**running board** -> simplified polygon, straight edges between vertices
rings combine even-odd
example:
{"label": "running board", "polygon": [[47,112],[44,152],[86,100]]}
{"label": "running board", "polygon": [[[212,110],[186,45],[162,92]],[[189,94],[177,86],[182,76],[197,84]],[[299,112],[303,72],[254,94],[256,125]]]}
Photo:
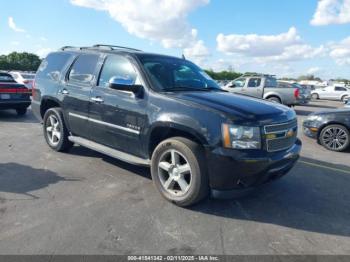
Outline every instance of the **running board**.
{"label": "running board", "polygon": [[120,151],[111,148],[97,143],[80,137],[74,136],[70,136],[69,135],[68,140],[79,145],[86,147],[90,149],[101,153],[120,160],[131,164],[145,166],[150,166],[150,160],[140,158]]}

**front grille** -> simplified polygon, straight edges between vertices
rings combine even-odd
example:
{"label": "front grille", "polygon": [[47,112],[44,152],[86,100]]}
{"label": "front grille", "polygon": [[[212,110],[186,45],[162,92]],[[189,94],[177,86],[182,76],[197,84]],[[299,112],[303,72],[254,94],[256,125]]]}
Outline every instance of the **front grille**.
{"label": "front grille", "polygon": [[[288,149],[292,147],[294,145],[297,138],[297,133],[298,129],[297,124],[297,120],[294,120],[289,122],[278,124],[266,126],[264,127],[266,144],[266,150],[269,152],[274,152]],[[269,138],[272,137],[274,138]]]}

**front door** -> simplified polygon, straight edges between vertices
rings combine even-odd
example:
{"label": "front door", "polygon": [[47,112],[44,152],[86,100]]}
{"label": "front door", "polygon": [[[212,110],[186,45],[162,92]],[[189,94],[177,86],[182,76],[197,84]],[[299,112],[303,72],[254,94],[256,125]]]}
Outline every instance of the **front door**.
{"label": "front door", "polygon": [[142,148],[140,138],[140,133],[145,126],[147,120],[145,112],[146,99],[137,97],[133,93],[115,90],[109,87],[109,82],[111,78],[116,77],[120,79],[132,79],[135,84],[141,84],[141,79],[132,63],[128,58],[118,55],[109,55],[106,59],[101,71],[99,80],[93,89],[91,95],[89,114],[89,119],[91,134],[91,139],[96,142],[133,155],[142,156]]}
{"label": "front door", "polygon": [[261,98],[263,95],[263,84],[261,80],[261,78],[249,78],[249,79],[244,87],[244,91],[243,93],[249,96]]}
{"label": "front door", "polygon": [[65,112],[67,121],[71,131],[74,135],[88,138],[87,125],[88,127],[88,119],[90,95],[91,89],[96,81],[96,72],[97,66],[100,56],[96,54],[81,54],[76,60],[70,70],[59,93],[62,97],[63,105],[63,111]]}

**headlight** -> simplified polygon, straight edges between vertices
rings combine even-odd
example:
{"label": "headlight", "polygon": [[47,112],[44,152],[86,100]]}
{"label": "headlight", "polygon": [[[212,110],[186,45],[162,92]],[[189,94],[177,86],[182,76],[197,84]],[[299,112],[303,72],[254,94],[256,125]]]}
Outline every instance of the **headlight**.
{"label": "headlight", "polygon": [[261,149],[261,144],[260,127],[253,127],[233,125],[223,124],[222,129],[223,143],[225,148],[242,149]]}
{"label": "headlight", "polygon": [[321,119],[321,117],[317,115],[312,115],[308,117],[307,120],[310,121],[317,121]]}

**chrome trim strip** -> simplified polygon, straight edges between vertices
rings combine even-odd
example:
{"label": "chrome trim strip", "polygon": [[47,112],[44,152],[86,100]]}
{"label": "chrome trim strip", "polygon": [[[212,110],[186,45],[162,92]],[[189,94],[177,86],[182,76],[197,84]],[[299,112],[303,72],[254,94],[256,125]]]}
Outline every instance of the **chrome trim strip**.
{"label": "chrome trim strip", "polygon": [[125,131],[131,133],[139,135],[140,133],[140,131],[135,130],[128,128],[117,125],[112,124],[107,122],[102,121],[91,118],[77,114],[69,112],[69,115],[74,117],[89,121],[95,123],[102,125],[103,125],[117,129]]}

